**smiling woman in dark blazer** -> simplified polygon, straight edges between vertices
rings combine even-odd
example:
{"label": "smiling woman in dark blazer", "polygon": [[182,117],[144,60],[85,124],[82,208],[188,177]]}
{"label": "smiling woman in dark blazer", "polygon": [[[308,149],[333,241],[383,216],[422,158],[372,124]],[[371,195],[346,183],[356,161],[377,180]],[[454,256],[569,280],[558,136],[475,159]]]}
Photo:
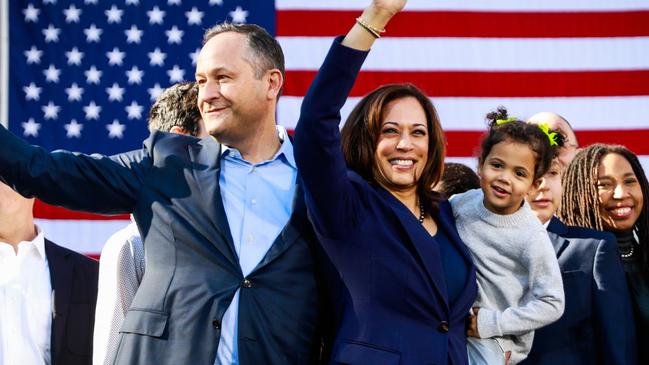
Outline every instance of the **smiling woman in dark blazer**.
{"label": "smiling woman in dark blazer", "polygon": [[444,152],[444,136],[435,110],[427,97],[411,84],[382,86],[363,98],[352,112],[340,134],[340,113],[369,48],[392,16],[404,6],[406,0],[374,0],[343,40],[337,38],[304,100],[295,135],[296,162],[305,186],[307,206],[321,243],[334,264],[330,279],[335,315],[335,336],[331,357],[332,363],[357,364],[467,364],[465,319],[476,294],[475,270],[466,247],[458,236],[449,204],[430,189],[441,177]]}
{"label": "smiling woman in dark blazer", "polygon": [[[610,232],[615,235],[631,301],[636,332],[638,364],[649,364],[649,183],[643,168],[636,155],[624,146],[618,145],[593,144],[580,151],[563,174],[563,184],[564,190],[558,215],[566,223]],[[623,318],[618,307],[610,306],[618,318]]]}
{"label": "smiling woman in dark blazer", "polygon": [[550,169],[542,179],[538,189],[528,196],[528,200],[535,214],[546,227],[558,260],[562,276],[566,301],[564,314],[557,322],[536,331],[531,351],[527,359],[520,365],[589,364],[602,364],[613,365],[636,364],[635,353],[634,327],[631,304],[626,286],[623,269],[618,254],[615,237],[611,234],[587,228],[566,225],[554,215],[559,207],[562,197],[561,166],[556,158]]}

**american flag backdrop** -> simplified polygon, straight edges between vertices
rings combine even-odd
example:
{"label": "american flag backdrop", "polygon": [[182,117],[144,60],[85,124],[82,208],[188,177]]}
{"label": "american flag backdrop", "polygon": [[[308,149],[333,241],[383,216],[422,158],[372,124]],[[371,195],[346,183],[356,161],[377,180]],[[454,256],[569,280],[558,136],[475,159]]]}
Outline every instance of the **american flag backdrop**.
{"label": "american flag backdrop", "polygon": [[[524,118],[538,111],[556,111],[571,122],[582,145],[599,142],[624,144],[640,155],[646,170],[649,165],[649,0],[454,0],[410,0],[404,11],[389,24],[386,35],[374,46],[343,113],[344,118],[361,96],[383,83],[412,81],[432,97],[447,133],[449,158],[475,167],[473,152],[485,127],[484,114],[499,105],[505,105],[513,115]],[[139,147],[147,134],[145,124],[149,106],[162,89],[178,81],[193,78],[195,58],[204,29],[222,21],[258,23],[276,35],[286,53],[287,81],[278,109],[278,122],[292,129],[298,119],[300,103],[335,34],[344,34],[369,0],[179,0],[157,1],[133,0],[118,1],[78,0],[0,0],[3,6],[0,23],[4,45],[0,67],[0,94],[3,111],[0,118],[12,131],[32,143],[51,149],[60,148],[85,152],[116,153]],[[128,217],[106,217],[70,212],[38,203],[36,211],[41,227],[52,240],[82,252],[96,255],[109,235],[126,225]]]}

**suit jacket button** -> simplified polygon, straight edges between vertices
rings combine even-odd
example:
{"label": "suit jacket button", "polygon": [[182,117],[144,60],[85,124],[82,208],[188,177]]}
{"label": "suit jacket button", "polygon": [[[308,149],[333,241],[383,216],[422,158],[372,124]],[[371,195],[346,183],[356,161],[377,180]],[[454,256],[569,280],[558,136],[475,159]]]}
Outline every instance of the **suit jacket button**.
{"label": "suit jacket button", "polygon": [[446,333],[449,331],[449,323],[446,321],[441,321],[438,326],[438,328],[437,328],[439,332]]}
{"label": "suit jacket button", "polygon": [[242,286],[245,288],[250,288],[252,287],[252,283],[249,279],[245,278],[242,284]]}
{"label": "suit jacket button", "polygon": [[221,328],[220,321],[218,320],[214,320],[212,321],[212,325],[216,330],[220,330]]}

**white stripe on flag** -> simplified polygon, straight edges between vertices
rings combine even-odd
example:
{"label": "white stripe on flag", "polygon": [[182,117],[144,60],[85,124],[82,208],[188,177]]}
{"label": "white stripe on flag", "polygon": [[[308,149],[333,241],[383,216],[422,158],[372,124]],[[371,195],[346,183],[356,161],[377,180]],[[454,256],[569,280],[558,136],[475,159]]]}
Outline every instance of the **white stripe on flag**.
{"label": "white stripe on flag", "polygon": [[[649,9],[649,3],[645,0],[573,0],[569,1],[561,0],[487,0],[483,1],[467,0],[410,0],[406,6],[405,10],[459,10],[482,11],[577,11],[630,10]],[[341,9],[350,10],[362,10],[369,4],[369,0],[275,0],[277,10],[301,9],[322,10],[337,10]]]}
{"label": "white stripe on flag", "polygon": [[[585,38],[529,39],[469,38],[395,38],[385,37],[376,43],[363,66],[363,70],[398,71],[418,71],[433,70],[456,71],[559,71],[632,70],[649,69],[649,58],[645,55],[649,47],[649,37]],[[277,37],[285,52],[286,70],[317,70],[324,59],[332,41],[330,37]]]}
{"label": "white stripe on flag", "polygon": [[35,219],[36,224],[40,227],[43,232],[45,237],[57,244],[63,246],[80,253],[98,255],[107,239],[116,232],[127,226],[131,222],[128,220],[71,220],[59,219],[55,220],[43,219]]}

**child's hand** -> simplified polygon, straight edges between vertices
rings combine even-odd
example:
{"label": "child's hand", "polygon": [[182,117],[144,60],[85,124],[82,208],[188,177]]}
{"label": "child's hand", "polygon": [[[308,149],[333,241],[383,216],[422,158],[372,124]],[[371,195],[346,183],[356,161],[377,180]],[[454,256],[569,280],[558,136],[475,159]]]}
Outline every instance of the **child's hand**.
{"label": "child's hand", "polygon": [[470,314],[466,333],[467,336],[470,337],[480,338],[480,337],[477,326],[477,316],[480,308],[479,307],[475,307],[473,308],[472,309],[472,314]]}

